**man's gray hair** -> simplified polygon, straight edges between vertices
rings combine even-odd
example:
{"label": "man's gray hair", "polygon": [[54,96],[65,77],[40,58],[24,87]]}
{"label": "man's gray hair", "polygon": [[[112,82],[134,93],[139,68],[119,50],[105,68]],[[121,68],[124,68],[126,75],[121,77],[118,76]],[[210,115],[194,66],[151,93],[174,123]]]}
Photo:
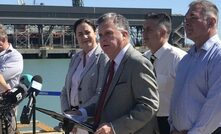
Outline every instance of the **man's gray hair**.
{"label": "man's gray hair", "polygon": [[218,21],[219,11],[216,5],[213,3],[207,0],[197,0],[192,2],[189,4],[189,8],[190,7],[200,4],[198,5],[201,5],[203,9],[203,14],[207,16],[205,17],[209,17],[211,14],[215,15],[216,19],[217,18]]}
{"label": "man's gray hair", "polygon": [[116,28],[120,30],[125,30],[129,32],[127,33],[130,33],[130,29],[128,20],[122,15],[121,14],[113,13],[107,13],[98,18],[97,23],[98,26],[102,23],[106,21],[111,21],[115,24]]}

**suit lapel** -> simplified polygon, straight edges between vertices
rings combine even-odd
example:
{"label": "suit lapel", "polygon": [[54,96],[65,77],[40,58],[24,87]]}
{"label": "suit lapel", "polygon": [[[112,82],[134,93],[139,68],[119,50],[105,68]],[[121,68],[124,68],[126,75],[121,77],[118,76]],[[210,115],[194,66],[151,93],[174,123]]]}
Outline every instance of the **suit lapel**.
{"label": "suit lapel", "polygon": [[115,72],[114,76],[111,83],[106,96],[104,104],[105,103],[106,103],[110,97],[112,93],[114,91],[114,87],[117,85],[117,81],[118,82],[123,70],[124,70],[126,62],[127,62],[127,60],[131,53],[133,49],[133,48],[131,45],[126,52],[118,68]]}
{"label": "suit lapel", "polygon": [[98,60],[99,56],[99,55],[101,51],[99,48],[100,47],[97,47],[92,55],[89,59],[88,65],[85,66],[85,68],[81,74],[80,78],[81,76],[80,81],[82,81],[82,79],[91,67],[93,66],[94,62]]}
{"label": "suit lapel", "polygon": [[77,68],[81,60],[81,56],[80,58],[81,53],[78,53],[78,55],[76,55],[76,57],[73,61],[70,66],[69,75],[69,79],[73,79],[71,78],[73,75],[73,74]]}
{"label": "suit lapel", "polygon": [[79,64],[81,59],[80,56],[82,52],[77,53],[76,55],[71,61],[69,69],[67,76],[67,83],[68,81],[67,85],[68,95],[67,94],[69,102],[70,102],[70,96],[71,86],[72,78],[73,74],[77,68]]}
{"label": "suit lapel", "polygon": [[88,65],[86,65],[84,70],[83,71],[80,76],[80,82],[82,79],[88,71],[92,66],[95,61],[96,61],[97,57],[98,56],[93,55],[89,60]]}

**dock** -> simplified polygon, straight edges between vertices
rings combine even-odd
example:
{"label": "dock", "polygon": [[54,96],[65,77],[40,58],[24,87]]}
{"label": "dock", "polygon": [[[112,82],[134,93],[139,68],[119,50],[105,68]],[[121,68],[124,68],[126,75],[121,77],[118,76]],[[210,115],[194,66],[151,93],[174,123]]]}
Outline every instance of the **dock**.
{"label": "dock", "polygon": [[26,59],[32,59],[43,58],[41,59],[50,58],[69,58],[74,54],[80,51],[82,49],[78,48],[59,48],[43,47],[38,48],[40,49],[28,48],[29,49],[23,48],[17,49],[23,56]]}
{"label": "dock", "polygon": [[[36,134],[62,134],[66,133],[64,131],[60,131],[56,130],[53,128],[39,121],[36,121]],[[32,129],[32,122],[29,124],[22,124],[19,122],[17,122],[18,134],[33,134]]]}

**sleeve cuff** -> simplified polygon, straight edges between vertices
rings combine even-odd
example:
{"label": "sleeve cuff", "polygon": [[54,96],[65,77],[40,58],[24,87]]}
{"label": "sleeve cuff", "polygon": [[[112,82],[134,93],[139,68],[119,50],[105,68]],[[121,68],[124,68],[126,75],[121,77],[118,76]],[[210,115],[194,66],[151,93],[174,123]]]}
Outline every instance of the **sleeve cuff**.
{"label": "sleeve cuff", "polygon": [[114,134],[116,134],[115,130],[114,129],[113,124],[111,122],[109,123],[111,127]]}
{"label": "sleeve cuff", "polygon": [[86,109],[82,108],[79,109],[79,110],[82,114],[83,118],[83,122],[87,121],[88,117]]}

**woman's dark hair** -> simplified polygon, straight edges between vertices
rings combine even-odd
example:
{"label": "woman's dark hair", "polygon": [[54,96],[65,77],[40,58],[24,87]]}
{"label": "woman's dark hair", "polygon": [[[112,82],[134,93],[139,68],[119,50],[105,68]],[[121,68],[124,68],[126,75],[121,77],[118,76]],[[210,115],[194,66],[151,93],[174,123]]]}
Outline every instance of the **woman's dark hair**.
{"label": "woman's dark hair", "polygon": [[85,18],[83,18],[78,20],[77,20],[74,25],[74,27],[73,25],[75,35],[76,33],[77,26],[83,23],[86,23],[91,26],[95,33],[96,29],[96,27],[94,23],[90,20]]}

